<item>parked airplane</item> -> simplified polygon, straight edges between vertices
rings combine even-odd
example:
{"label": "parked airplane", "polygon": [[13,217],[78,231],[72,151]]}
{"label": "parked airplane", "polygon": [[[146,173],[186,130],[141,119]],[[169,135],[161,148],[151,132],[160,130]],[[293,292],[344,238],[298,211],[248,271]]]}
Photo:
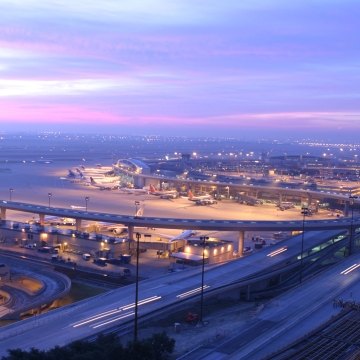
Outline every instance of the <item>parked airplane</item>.
{"label": "parked airplane", "polygon": [[150,185],[150,189],[149,193],[156,196],[160,196],[161,198],[165,198],[169,199],[171,198],[173,199],[178,197],[178,192],[175,190],[156,190],[154,186],[151,183]]}
{"label": "parked airplane", "polygon": [[116,235],[123,235],[128,233],[128,228],[127,226],[113,225],[111,226],[107,226],[107,230],[111,232]]}
{"label": "parked airplane", "polygon": [[73,209],[86,209],[86,207],[85,206],[71,205],[70,204],[70,208]]}
{"label": "parked airplane", "polygon": [[90,177],[90,184],[95,187],[97,187],[101,190],[112,190],[117,189],[119,188],[118,181],[104,181],[100,180],[95,181],[93,177]]}
{"label": "parked airplane", "polygon": [[145,187],[141,188],[129,188],[123,187],[118,189],[123,193],[132,194],[148,194],[149,192],[149,188]]}
{"label": "parked airplane", "polygon": [[199,195],[197,196],[193,195],[192,191],[190,189],[188,192],[188,200],[192,201],[205,200],[209,200],[213,199],[211,195],[209,194],[203,195]]}
{"label": "parked airplane", "polygon": [[254,206],[257,205],[262,204],[262,201],[258,199],[255,197],[247,195],[244,193],[242,192],[238,194],[238,202],[241,203],[248,205]]}
{"label": "parked airplane", "polygon": [[68,174],[67,178],[72,179],[82,179],[83,181],[84,177],[84,176],[82,172],[77,168],[75,170],[71,169],[68,169]]}
{"label": "parked airplane", "polygon": [[196,205],[210,205],[217,204],[217,201],[213,199],[200,199],[195,201]]}
{"label": "parked airplane", "polygon": [[296,206],[291,202],[280,202],[278,205],[279,209],[282,211],[293,208]]}
{"label": "parked airplane", "polygon": [[167,238],[169,242],[175,241],[178,240],[187,239],[197,234],[195,230],[184,230],[179,234],[174,236],[170,236],[167,234],[158,234],[163,238]]}

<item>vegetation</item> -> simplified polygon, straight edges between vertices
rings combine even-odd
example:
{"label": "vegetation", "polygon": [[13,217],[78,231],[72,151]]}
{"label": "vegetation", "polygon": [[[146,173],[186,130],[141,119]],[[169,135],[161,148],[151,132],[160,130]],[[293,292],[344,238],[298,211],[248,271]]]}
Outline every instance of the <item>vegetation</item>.
{"label": "vegetation", "polygon": [[149,338],[141,341],[127,343],[127,346],[123,346],[116,335],[100,335],[95,342],[80,341],[76,341],[64,347],[56,347],[47,351],[44,351],[33,348],[29,351],[24,351],[20,349],[9,350],[9,354],[1,359],[4,360],[93,360],[163,360],[167,359],[174,349],[175,344],[175,340],[170,338],[164,333],[156,334]]}

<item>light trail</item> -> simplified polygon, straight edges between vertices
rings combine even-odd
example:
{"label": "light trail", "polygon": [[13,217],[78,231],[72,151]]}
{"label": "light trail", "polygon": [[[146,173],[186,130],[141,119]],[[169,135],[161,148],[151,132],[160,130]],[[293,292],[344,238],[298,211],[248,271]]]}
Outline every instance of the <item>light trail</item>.
{"label": "light trail", "polygon": [[273,257],[288,250],[287,247],[283,247],[279,249],[272,252],[266,255],[269,257]]}
{"label": "light trail", "polygon": [[346,275],[351,272],[360,267],[360,264],[356,264],[356,263],[346,269],[340,272],[340,274]]}
{"label": "light trail", "polygon": [[[138,305],[143,305],[157,300],[161,299],[161,296],[155,296],[148,298],[140,301],[139,300]],[[123,310],[128,310],[134,307],[135,307],[135,303],[133,303],[122,307]]]}
{"label": "light trail", "polygon": [[98,328],[99,327],[104,326],[110,323],[113,323],[114,322],[128,317],[134,315],[134,312],[131,312],[110,320],[103,323],[98,324],[92,327],[94,329]]}
{"label": "light trail", "polygon": [[[74,328],[76,328],[80,326],[88,324],[97,320],[103,319],[104,318],[130,309],[134,307],[135,307],[135,303],[125,305],[116,309],[110,310],[90,317],[72,326]],[[161,299],[161,296],[152,296],[152,297],[145,299],[142,300],[138,302],[138,305],[142,305]]]}
{"label": "light trail", "polygon": [[[194,289],[178,295],[175,297],[179,298],[183,298],[189,296],[190,296],[197,293],[201,291],[202,288],[200,287],[195,289]],[[210,287],[211,286],[205,285],[204,284],[203,290],[204,290]]]}
{"label": "light trail", "polygon": [[118,313],[122,311],[122,309],[115,309],[113,310],[107,311],[91,317],[79,323],[77,323],[72,327],[75,328],[89,323],[100,319]]}

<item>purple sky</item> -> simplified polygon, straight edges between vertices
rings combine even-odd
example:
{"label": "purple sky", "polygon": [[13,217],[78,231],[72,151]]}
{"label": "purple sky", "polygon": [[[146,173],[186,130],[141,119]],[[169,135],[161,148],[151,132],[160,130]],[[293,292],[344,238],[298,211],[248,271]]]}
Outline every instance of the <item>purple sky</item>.
{"label": "purple sky", "polygon": [[277,134],[340,136],[346,137],[360,130],[360,0],[224,0],[104,0],[100,1],[82,0],[0,0],[0,122],[4,130],[33,129],[113,132],[131,134],[161,134],[245,137],[254,134],[273,137]]}

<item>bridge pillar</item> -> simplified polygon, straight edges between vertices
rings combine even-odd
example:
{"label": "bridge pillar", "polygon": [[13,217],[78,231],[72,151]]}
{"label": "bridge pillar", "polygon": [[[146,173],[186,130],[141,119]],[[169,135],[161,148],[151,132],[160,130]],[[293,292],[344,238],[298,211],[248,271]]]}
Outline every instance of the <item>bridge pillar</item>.
{"label": "bridge pillar", "polygon": [[345,217],[349,216],[349,205],[350,205],[349,201],[345,201],[344,208],[343,213],[344,211],[344,215]]}
{"label": "bridge pillar", "polygon": [[1,220],[6,220],[6,208],[2,207],[1,208],[1,213],[0,217],[1,215]]}
{"label": "bridge pillar", "polygon": [[133,225],[129,225],[128,228],[128,235],[129,241],[133,241],[134,239],[134,227]]}
{"label": "bridge pillar", "polygon": [[39,214],[39,219],[40,225],[42,225],[43,226],[45,222],[45,214]]}
{"label": "bridge pillar", "polygon": [[244,244],[245,232],[244,230],[240,230],[239,232],[238,247],[238,253],[241,258],[243,256]]}
{"label": "bridge pillar", "polygon": [[356,227],[355,225],[351,226],[347,229],[347,231],[349,239],[348,245],[349,249],[349,255],[350,255],[355,251],[353,251],[355,247],[355,237],[356,231],[355,233]]}
{"label": "bridge pillar", "polygon": [[78,218],[76,218],[76,222],[75,226],[77,231],[80,231],[81,229],[82,220]]}
{"label": "bridge pillar", "polygon": [[250,285],[251,284],[247,285],[246,290],[246,300],[249,301],[250,301],[251,297],[251,294]]}
{"label": "bridge pillar", "polygon": [[310,206],[312,202],[312,198],[311,195],[307,195],[307,206]]}

